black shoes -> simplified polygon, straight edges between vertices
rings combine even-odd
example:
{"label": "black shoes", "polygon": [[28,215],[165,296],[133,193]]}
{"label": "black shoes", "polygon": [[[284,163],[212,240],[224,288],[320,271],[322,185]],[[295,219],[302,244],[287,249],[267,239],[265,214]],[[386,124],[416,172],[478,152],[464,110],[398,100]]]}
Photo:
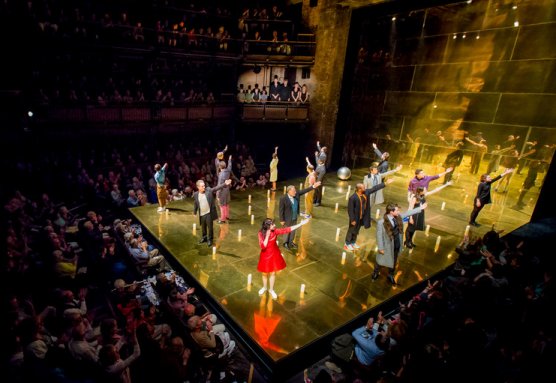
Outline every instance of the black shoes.
{"label": "black shoes", "polygon": [[289,245],[289,247],[293,249],[297,249],[299,247],[293,242],[292,241]]}
{"label": "black shoes", "polygon": [[377,279],[378,279],[379,275],[379,271],[377,270],[375,270],[372,275],[372,279],[373,281]]}
{"label": "black shoes", "polygon": [[406,241],[405,243],[404,241],[404,246],[410,249],[412,249],[414,246],[415,245],[411,242]]}
{"label": "black shoes", "polygon": [[197,243],[200,244],[207,242],[207,238],[203,238]]}
{"label": "black shoes", "polygon": [[213,241],[209,240],[207,242],[207,246],[210,247],[211,247],[213,243],[211,242]]}
{"label": "black shoes", "polygon": [[317,202],[312,205],[315,207],[319,207],[320,205],[321,204]]}
{"label": "black shoes", "polygon": [[217,223],[220,224],[224,224],[227,222],[224,220],[218,220]]}
{"label": "black shoes", "polygon": [[391,284],[395,286],[396,284],[397,286],[397,284],[393,276],[392,275],[388,275],[387,278],[387,279]]}
{"label": "black shoes", "polygon": [[470,222],[469,224],[472,226],[476,227],[480,227],[481,225],[475,222]]}

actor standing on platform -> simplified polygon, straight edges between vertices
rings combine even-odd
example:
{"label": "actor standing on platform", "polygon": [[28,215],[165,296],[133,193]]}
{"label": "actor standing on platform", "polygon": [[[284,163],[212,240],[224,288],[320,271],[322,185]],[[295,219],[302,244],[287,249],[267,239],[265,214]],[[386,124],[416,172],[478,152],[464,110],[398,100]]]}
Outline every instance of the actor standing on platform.
{"label": "actor standing on platform", "polygon": [[[217,191],[216,195],[220,206],[221,216],[220,220],[217,222],[220,224],[226,223],[227,220],[229,220],[229,205],[231,197],[230,193],[230,189],[226,187]],[[232,174],[232,156],[230,155],[228,159],[228,166],[224,161],[220,161],[219,166],[220,170],[218,174],[217,186],[224,184],[225,181],[231,178]]]}
{"label": "actor standing on platform", "polygon": [[322,201],[322,188],[323,188],[322,184],[324,180],[324,177],[326,173],[326,167],[325,162],[324,162],[318,158],[318,152],[315,152],[315,160],[317,165],[316,166],[315,170],[317,178],[317,181],[321,182],[321,186],[318,187],[315,191],[313,200],[314,204],[312,205],[316,206],[320,206]]}
{"label": "actor standing on platform", "polygon": [[350,251],[356,250],[361,247],[355,243],[360,229],[363,225],[367,230],[371,225],[371,215],[370,217],[371,206],[369,200],[371,194],[383,188],[395,180],[390,179],[366,190],[364,184],[360,183],[357,184],[353,195],[349,198],[348,203],[349,226],[346,235],[344,249]]}
{"label": "actor standing on platform", "polygon": [[213,221],[218,219],[218,215],[215,204],[213,192],[214,193],[221,189],[226,188],[232,183],[232,179],[228,179],[223,184],[219,185],[214,188],[206,187],[204,180],[197,180],[196,184],[198,191],[193,194],[194,202],[194,209],[193,214],[196,215],[199,213],[199,219],[202,230],[202,237],[198,244],[206,242],[209,248],[211,247],[213,242]]}
{"label": "actor standing on platform", "polygon": [[[320,182],[315,182],[312,186],[297,192],[295,186],[289,185],[287,188],[286,194],[280,198],[279,207],[279,215],[281,226],[291,226],[295,225],[297,221],[297,217],[300,213],[300,196],[311,191],[320,186]],[[294,242],[295,235],[295,231],[291,230],[288,234],[284,243],[284,247],[289,250],[293,250],[297,248],[297,246]]]}
{"label": "actor standing on platform", "polygon": [[[305,179],[304,186],[306,188],[314,185],[317,180],[317,176],[314,167],[310,162],[309,158],[306,156],[306,161],[307,165],[306,170],[308,174]],[[305,194],[305,215],[313,215],[313,202],[314,194],[318,188]]]}
{"label": "actor standing on platform", "polygon": [[[402,165],[400,165],[394,169],[390,171],[383,173],[379,173],[378,169],[379,165],[377,162],[373,162],[369,169],[370,172],[364,177],[363,182],[365,189],[370,189],[375,186],[383,182],[383,177],[391,175],[402,169]],[[370,202],[371,206],[377,204],[383,204],[384,200],[383,190],[378,190],[370,195]]]}
{"label": "actor standing on platform", "polygon": [[[416,230],[422,231],[425,230],[426,225],[425,222],[425,211],[423,210],[417,214],[409,216],[408,225],[405,232],[405,240],[404,245],[410,249],[417,246],[413,242],[413,237]],[[409,210],[411,210],[419,207],[426,203],[425,197],[432,194],[436,193],[448,186],[452,184],[452,181],[451,181],[438,187],[433,190],[426,192],[423,187],[418,187],[417,192],[410,197],[409,206]]]}
{"label": "actor standing on platform", "polygon": [[469,224],[477,227],[480,226],[476,221],[477,216],[484,206],[491,203],[491,184],[499,180],[509,174],[513,172],[513,168],[508,168],[501,174],[493,178],[486,174],[481,175],[480,182],[478,186],[477,193],[474,199],[474,207],[470,217]]}
{"label": "actor standing on platform", "polygon": [[419,213],[427,207],[427,203],[424,203],[419,207],[401,214],[400,207],[396,204],[388,204],[386,208],[386,212],[384,216],[377,224],[377,244],[378,250],[376,254],[376,259],[374,271],[372,275],[372,280],[376,280],[380,273],[380,267],[384,266],[389,268],[388,280],[392,285],[396,285],[394,274],[398,257],[403,248],[402,244],[403,238],[403,219],[408,216],[414,215]]}
{"label": "actor standing on platform", "polygon": [[275,149],[274,153],[272,155],[272,159],[270,163],[270,176],[269,180],[272,184],[271,192],[272,191],[276,191],[276,189],[277,185],[276,185],[278,174],[278,170],[277,168],[279,160],[278,157],[278,146],[276,146]]}
{"label": "actor standing on platform", "polygon": [[270,217],[263,221],[262,226],[258,234],[259,244],[261,248],[259,261],[257,266],[257,270],[262,273],[263,286],[259,291],[259,295],[263,295],[267,290],[273,299],[277,299],[277,295],[273,289],[274,285],[276,272],[285,268],[286,264],[276,242],[278,235],[287,234],[307,223],[310,219],[305,219],[294,226],[277,229],[275,223]]}
{"label": "actor standing on platform", "polygon": [[415,169],[415,177],[409,182],[408,191],[408,202],[411,196],[411,195],[416,193],[418,187],[423,187],[425,191],[428,190],[429,184],[430,182],[439,178],[453,171],[453,167],[449,167],[445,172],[432,176],[426,176],[423,169]]}
{"label": "actor standing on platform", "polygon": [[157,163],[154,167],[155,173],[154,177],[157,187],[156,193],[159,205],[157,212],[161,213],[165,211],[167,202],[168,194],[166,189],[165,180],[165,172],[167,168],[167,162],[162,166]]}

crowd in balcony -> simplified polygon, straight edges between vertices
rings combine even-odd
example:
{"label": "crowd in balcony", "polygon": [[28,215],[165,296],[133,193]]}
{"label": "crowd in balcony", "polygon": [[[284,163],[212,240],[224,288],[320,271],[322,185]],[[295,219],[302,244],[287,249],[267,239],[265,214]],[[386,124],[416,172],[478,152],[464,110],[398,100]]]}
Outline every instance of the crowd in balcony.
{"label": "crowd in balcony", "polygon": [[263,103],[289,103],[297,106],[309,103],[309,94],[307,84],[300,85],[297,81],[290,87],[288,78],[284,78],[282,82],[280,82],[278,76],[275,75],[272,82],[268,88],[264,85],[261,89],[258,83],[255,83],[252,87],[249,83],[245,89],[244,84],[239,84],[236,94],[237,101],[241,103],[252,104]]}

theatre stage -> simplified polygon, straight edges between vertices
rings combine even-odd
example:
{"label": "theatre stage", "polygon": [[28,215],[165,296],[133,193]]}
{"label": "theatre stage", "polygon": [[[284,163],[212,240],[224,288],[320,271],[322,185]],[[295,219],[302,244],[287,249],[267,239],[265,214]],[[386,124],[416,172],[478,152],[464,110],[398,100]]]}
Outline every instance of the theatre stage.
{"label": "theatre stage", "polygon": [[[429,206],[426,212],[426,223],[430,225],[430,233],[417,232],[414,242],[418,245],[410,252],[407,248],[402,253],[395,278],[399,285],[393,287],[386,279],[384,269],[378,280],[372,281],[376,236],[375,221],[369,230],[362,228],[359,237],[360,250],[346,254],[346,260],[342,262],[343,245],[348,223],[346,208],[346,191],[350,184],[352,194],[356,183],[363,179],[364,169],[354,171],[349,181],[339,181],[334,173],[327,176],[322,206],[315,207],[312,221],[298,230],[296,242],[300,248],[294,253],[281,248],[288,267],[277,274],[275,289],[279,296],[275,302],[266,294],[261,297],[257,294],[262,285],[261,276],[256,270],[259,254],[257,234],[264,217],[278,217],[279,198],[283,195],[283,185],[292,184],[298,188],[302,178],[279,183],[278,192],[270,194],[270,204],[267,199],[267,190],[258,189],[242,192],[232,191],[231,214],[232,220],[227,224],[214,223],[216,253],[205,244],[197,245],[201,235],[198,219],[192,214],[193,199],[170,202],[168,213],[157,214],[155,205],[130,209],[133,214],[166,249],[163,253],[176,259],[206,290],[223,308],[236,323],[276,362],[289,354],[340,327],[348,321],[451,265],[456,259],[454,248],[462,239],[467,223],[476,186],[476,177],[465,179],[461,176],[455,184],[428,198]],[[501,195],[493,192],[494,203],[484,209],[479,216],[480,228],[471,228],[471,235],[481,235],[496,223],[496,229],[508,232],[529,221],[532,207],[520,212],[503,207],[508,194]],[[405,169],[396,175],[396,181],[384,189],[385,200],[399,203],[403,210],[407,209],[406,191],[412,170]],[[251,212],[255,216],[253,225],[248,214],[248,195],[252,197]],[[380,216],[384,215],[384,205],[372,207],[372,216],[374,221],[377,208],[381,208]],[[439,180],[431,183],[431,189],[441,184]],[[252,286],[247,285],[248,275],[252,275]],[[300,294],[301,285],[305,285],[305,294]],[[339,203],[339,211],[335,212],[335,203]],[[336,241],[337,227],[341,233]],[[198,229],[193,232],[194,223]]]}

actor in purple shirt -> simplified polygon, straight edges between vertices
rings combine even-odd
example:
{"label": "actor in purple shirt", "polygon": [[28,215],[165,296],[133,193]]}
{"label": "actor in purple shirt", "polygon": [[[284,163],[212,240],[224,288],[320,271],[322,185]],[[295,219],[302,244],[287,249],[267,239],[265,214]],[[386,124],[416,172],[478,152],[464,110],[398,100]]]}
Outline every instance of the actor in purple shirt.
{"label": "actor in purple shirt", "polygon": [[445,172],[432,176],[426,176],[423,169],[415,169],[415,177],[409,182],[408,191],[408,200],[411,195],[416,193],[418,187],[424,188],[425,192],[428,190],[429,184],[430,182],[439,178],[453,171],[452,167],[447,168]]}

